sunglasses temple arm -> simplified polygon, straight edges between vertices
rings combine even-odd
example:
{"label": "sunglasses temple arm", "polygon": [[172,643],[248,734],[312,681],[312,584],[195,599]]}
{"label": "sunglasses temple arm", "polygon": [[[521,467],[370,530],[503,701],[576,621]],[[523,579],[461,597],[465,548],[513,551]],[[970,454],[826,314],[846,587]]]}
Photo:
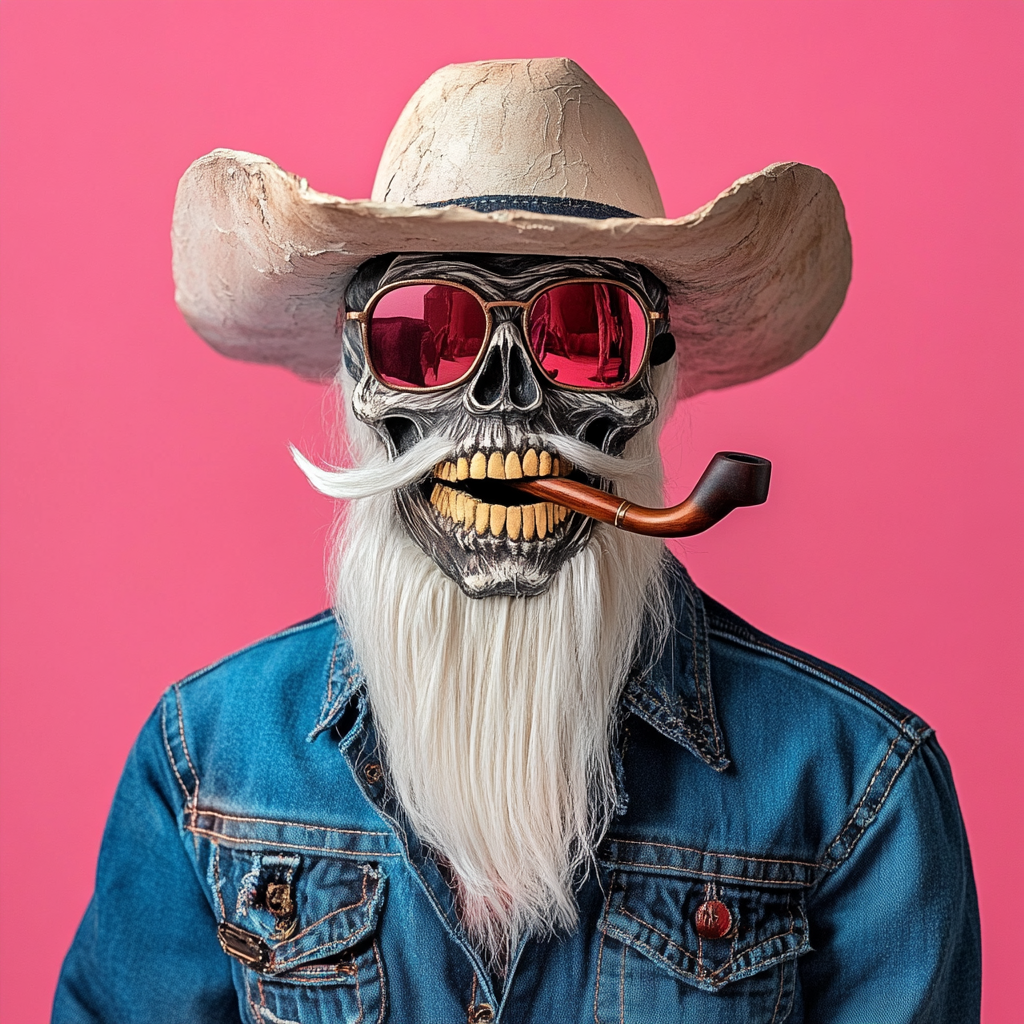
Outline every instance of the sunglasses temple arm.
{"label": "sunglasses temple arm", "polygon": [[767,500],[772,465],[769,460],[741,453],[719,452],[713,458],[689,496],[677,506],[659,509],[635,505],[620,497],[571,479],[550,477],[525,480],[505,480],[506,484],[543,500],[555,502],[582,514],[626,531],[649,536],[666,537],[690,536],[708,529],[737,507],[757,505]]}

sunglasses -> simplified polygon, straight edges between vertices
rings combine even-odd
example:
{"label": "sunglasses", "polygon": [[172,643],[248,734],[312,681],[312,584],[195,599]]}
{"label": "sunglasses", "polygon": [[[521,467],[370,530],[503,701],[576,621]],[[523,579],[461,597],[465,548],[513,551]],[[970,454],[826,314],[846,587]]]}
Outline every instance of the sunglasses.
{"label": "sunglasses", "polygon": [[522,309],[523,332],[532,358],[541,375],[557,387],[582,391],[614,391],[634,384],[647,365],[656,322],[667,316],[650,310],[638,293],[628,286],[603,279],[578,278],[546,286],[527,301],[487,301],[465,285],[433,279],[405,281],[384,287],[372,296],[363,311],[347,312],[346,319],[360,322],[366,359],[372,374],[389,389],[432,392],[456,386],[472,376],[483,358],[494,327],[494,308]]}

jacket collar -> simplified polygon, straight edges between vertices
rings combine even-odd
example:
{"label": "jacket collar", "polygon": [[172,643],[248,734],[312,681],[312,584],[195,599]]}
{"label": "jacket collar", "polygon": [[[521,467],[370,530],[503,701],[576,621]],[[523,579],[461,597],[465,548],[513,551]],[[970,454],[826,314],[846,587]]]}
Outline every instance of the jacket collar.
{"label": "jacket collar", "polygon": [[660,659],[646,672],[635,672],[627,682],[622,699],[623,707],[718,771],[724,771],[729,765],[722,733],[718,723],[711,678],[707,617],[701,592],[694,584],[683,566],[666,552],[665,565],[674,612],[674,627],[665,644]]}
{"label": "jacket collar", "polygon": [[[664,571],[668,577],[674,612],[674,627],[657,662],[647,672],[635,670],[627,682],[621,699],[623,710],[641,719],[669,739],[684,747],[717,771],[724,771],[729,764],[717,718],[711,680],[707,619],[702,595],[680,563],[666,553]],[[353,724],[365,716],[365,692],[361,672],[344,629],[340,626],[327,673],[326,690],[317,723],[309,736],[311,740],[340,721],[352,701],[358,697]]]}

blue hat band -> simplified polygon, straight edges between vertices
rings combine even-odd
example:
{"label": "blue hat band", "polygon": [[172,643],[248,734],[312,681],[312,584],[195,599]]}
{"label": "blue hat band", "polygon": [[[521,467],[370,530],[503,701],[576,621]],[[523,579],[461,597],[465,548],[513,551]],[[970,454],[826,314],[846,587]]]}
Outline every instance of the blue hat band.
{"label": "blue hat band", "polygon": [[489,195],[485,196],[463,197],[440,202],[419,204],[426,208],[438,208],[450,206],[458,206],[486,213],[508,210],[520,210],[543,214],[579,217],[593,219],[626,218],[637,218],[636,214],[607,204],[566,197],[511,195]]}

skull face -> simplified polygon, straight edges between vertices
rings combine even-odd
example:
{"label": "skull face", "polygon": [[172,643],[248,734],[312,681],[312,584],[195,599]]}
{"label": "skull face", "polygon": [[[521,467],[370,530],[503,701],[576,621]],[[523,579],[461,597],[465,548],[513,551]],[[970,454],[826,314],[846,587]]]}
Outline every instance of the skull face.
{"label": "skull face", "polygon": [[[575,469],[550,440],[551,435],[569,435],[611,455],[620,456],[627,441],[656,418],[658,406],[646,368],[635,382],[619,391],[572,391],[555,385],[538,371],[524,339],[521,308],[493,307],[492,329],[472,376],[446,389],[426,392],[394,390],[375,378],[367,363],[359,323],[345,321],[344,367],[354,383],[351,398],[354,415],[374,430],[393,459],[424,437],[438,434],[451,442],[451,456],[435,467],[433,477],[394,492],[402,525],[435,563],[471,597],[507,595],[531,596],[545,591],[560,568],[589,542],[593,520],[560,506],[534,500],[504,483],[518,477],[565,475],[609,490],[610,482]],[[644,268],[611,260],[459,254],[453,255],[422,254],[379,257],[363,265],[348,288],[346,308],[361,311],[377,288],[403,281],[438,279],[466,285],[487,302],[526,301],[547,286],[573,277],[603,278],[631,286],[654,312],[666,309],[665,287]],[[656,339],[651,362],[662,361],[673,353],[670,334]]]}

